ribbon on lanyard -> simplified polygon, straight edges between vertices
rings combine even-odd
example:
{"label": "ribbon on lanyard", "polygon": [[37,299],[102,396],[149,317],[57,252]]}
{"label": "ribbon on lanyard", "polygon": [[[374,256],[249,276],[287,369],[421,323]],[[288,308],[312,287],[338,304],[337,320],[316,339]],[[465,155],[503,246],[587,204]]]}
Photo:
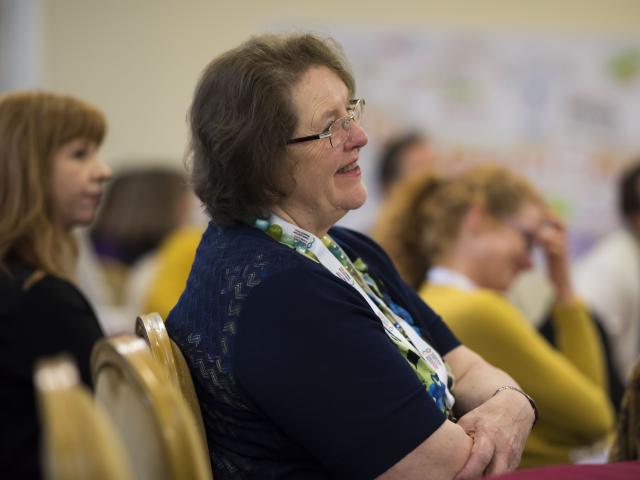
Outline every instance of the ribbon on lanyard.
{"label": "ribbon on lanyard", "polygon": [[[385,332],[400,349],[414,354],[414,359],[423,361],[430,378],[420,378],[426,383],[430,394],[438,406],[445,414],[450,415],[455,400],[448,387],[449,373],[446,365],[439,353],[422,338],[407,321],[395,314],[367,283],[340,246],[326,234],[322,239],[272,213],[269,220],[257,220],[255,226],[276,240],[294,249],[299,253],[319,263],[336,276],[350,285],[360,294],[380,320]],[[406,357],[419,373],[421,367]],[[418,377],[425,377],[424,373]]]}

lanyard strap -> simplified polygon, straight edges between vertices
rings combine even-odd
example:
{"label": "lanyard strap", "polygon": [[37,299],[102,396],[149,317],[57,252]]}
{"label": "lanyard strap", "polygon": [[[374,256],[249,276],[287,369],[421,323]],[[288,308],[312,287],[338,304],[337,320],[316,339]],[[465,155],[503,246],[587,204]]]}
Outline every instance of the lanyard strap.
{"label": "lanyard strap", "polygon": [[369,286],[342,248],[328,235],[324,236],[322,240],[311,233],[286,221],[280,217],[272,213],[269,221],[257,221],[255,226],[265,231],[276,240],[295,249],[299,253],[304,255],[319,263],[336,276],[350,285],[360,294],[380,320],[386,333],[394,343],[401,345],[405,350],[415,352],[425,363],[429,370],[437,375],[445,388],[445,402],[448,409],[452,408],[455,400],[448,388],[448,371],[445,363],[437,351],[430,346],[406,321],[391,310],[377,292]]}

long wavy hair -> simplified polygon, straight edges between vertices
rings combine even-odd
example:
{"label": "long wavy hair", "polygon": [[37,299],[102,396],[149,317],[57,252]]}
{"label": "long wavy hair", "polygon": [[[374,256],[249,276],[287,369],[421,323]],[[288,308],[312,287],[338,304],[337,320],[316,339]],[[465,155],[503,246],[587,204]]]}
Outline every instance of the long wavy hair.
{"label": "long wavy hair", "polygon": [[453,177],[445,178],[426,173],[412,177],[394,187],[377,220],[371,235],[388,253],[403,279],[417,290],[423,282],[427,271],[439,258],[446,254],[457,238],[462,220],[472,205],[482,205],[488,214],[499,220],[516,214],[525,203],[530,202],[544,206],[544,199],[527,180],[503,166],[490,164],[471,168]]}
{"label": "long wavy hair", "polygon": [[76,249],[71,233],[52,222],[52,188],[53,158],[60,147],[72,140],[82,138],[101,144],[106,131],[106,121],[104,115],[92,105],[72,97],[37,91],[10,92],[0,97],[0,268],[9,274],[8,261],[15,260],[36,270],[66,278],[72,278]]}

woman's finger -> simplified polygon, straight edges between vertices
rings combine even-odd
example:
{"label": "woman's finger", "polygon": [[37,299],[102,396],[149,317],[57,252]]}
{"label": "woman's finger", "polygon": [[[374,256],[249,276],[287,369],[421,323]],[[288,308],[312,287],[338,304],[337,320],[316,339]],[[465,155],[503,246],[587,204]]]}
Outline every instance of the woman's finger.
{"label": "woman's finger", "polygon": [[493,476],[502,474],[510,471],[510,464],[511,452],[501,452],[497,449],[491,461],[483,473],[488,476]]}
{"label": "woman's finger", "polygon": [[471,453],[463,469],[459,471],[454,480],[465,480],[476,479],[482,477],[486,468],[491,462],[493,458],[495,449],[495,445],[493,441],[484,435],[477,434],[475,438]]}

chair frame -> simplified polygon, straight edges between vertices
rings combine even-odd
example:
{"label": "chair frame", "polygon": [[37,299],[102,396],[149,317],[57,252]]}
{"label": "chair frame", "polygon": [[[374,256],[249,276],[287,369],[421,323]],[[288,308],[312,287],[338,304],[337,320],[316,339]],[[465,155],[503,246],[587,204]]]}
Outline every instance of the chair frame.
{"label": "chair frame", "polygon": [[[147,344],[143,339],[128,335],[101,339],[93,349],[91,360],[92,377],[96,386],[103,370],[115,369],[125,377],[125,381],[140,391],[146,398],[156,417],[158,429],[162,438],[162,443],[173,478],[211,479],[212,475],[206,445],[202,443],[197,423],[183,397],[173,384],[165,381],[166,375],[165,369],[154,359]],[[171,444],[175,448],[168,448]]]}
{"label": "chair frame", "polygon": [[180,349],[169,336],[161,316],[155,312],[137,316],[135,329],[136,335],[144,339],[147,343],[153,356],[164,367],[165,375],[182,394],[192,412],[204,445],[208,446],[201,410],[191,375],[188,366]]}
{"label": "chair frame", "polygon": [[108,416],[93,400],[90,391],[79,382],[79,375],[75,364],[67,354],[40,360],[36,365],[34,376],[35,386],[42,427],[43,449],[43,473],[45,478],[52,480],[63,480],[77,478],[90,478],[98,480],[106,480],[116,478],[124,480],[133,480],[132,468],[122,442]]}

